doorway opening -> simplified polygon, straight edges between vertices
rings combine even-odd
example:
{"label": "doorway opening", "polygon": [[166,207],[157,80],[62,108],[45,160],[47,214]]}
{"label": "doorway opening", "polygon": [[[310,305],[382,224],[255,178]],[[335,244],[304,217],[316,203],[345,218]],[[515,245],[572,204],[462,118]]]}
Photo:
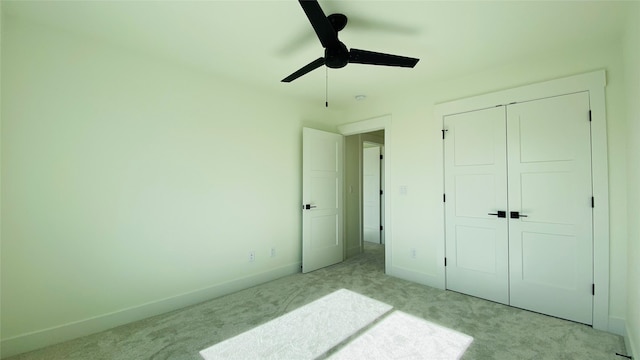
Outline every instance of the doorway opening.
{"label": "doorway opening", "polygon": [[351,135],[345,137],[345,181],[346,197],[345,206],[346,254],[347,258],[365,252],[375,252],[384,256],[385,232],[385,198],[384,187],[385,183],[384,150],[384,139],[385,131],[383,129],[374,131]]}

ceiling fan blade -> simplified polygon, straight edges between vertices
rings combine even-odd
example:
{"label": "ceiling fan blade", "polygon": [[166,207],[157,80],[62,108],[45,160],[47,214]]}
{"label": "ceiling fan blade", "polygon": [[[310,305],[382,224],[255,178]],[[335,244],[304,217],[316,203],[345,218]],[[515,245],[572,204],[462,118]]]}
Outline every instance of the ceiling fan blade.
{"label": "ceiling fan blade", "polygon": [[406,67],[413,68],[420,59],[401,56],[356,49],[350,49],[349,56],[349,63],[353,63],[388,66]]}
{"label": "ceiling fan blade", "polygon": [[333,28],[320,6],[317,0],[298,0],[301,6],[309,20],[319,40],[324,48],[335,46],[339,43],[336,31]]}
{"label": "ceiling fan blade", "polygon": [[324,65],[325,61],[324,57],[321,57],[308,64],[303,67],[282,80],[281,82],[290,82],[316,69]]}

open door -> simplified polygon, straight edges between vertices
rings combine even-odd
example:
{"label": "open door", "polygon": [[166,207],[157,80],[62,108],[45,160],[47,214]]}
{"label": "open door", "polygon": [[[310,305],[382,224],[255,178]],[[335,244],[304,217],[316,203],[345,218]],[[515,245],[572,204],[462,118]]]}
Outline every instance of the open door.
{"label": "open door", "polygon": [[305,273],[343,261],[344,257],[342,204],[343,198],[343,156],[344,140],[342,135],[322,131],[303,127],[303,155],[302,208],[303,216],[302,231],[303,235],[302,254],[302,272]]}

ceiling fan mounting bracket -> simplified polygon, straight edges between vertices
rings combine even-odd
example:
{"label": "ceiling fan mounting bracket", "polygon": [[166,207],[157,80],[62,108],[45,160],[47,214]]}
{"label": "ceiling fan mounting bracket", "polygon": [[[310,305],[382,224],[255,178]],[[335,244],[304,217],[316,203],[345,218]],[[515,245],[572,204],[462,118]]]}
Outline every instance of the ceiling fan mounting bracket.
{"label": "ceiling fan mounting bracket", "polygon": [[347,16],[343,14],[337,13],[333,14],[331,14],[327,17],[333,29],[337,32],[338,32],[344,29],[348,21]]}

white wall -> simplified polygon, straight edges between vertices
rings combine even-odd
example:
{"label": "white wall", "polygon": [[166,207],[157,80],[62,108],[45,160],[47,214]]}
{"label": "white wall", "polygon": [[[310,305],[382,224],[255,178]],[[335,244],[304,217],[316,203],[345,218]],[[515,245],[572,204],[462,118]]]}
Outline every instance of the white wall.
{"label": "white wall", "polygon": [[[298,271],[301,258],[300,224],[301,184],[301,126],[306,125],[333,128],[327,120],[331,111],[237,86],[191,69],[89,39],[5,17],[2,26],[2,287],[2,348],[4,356],[103,329],[199,301]],[[249,264],[248,253],[255,250],[257,260]],[[270,247],[276,247],[276,257],[270,258]]]}
{"label": "white wall", "polygon": [[[607,69],[606,97],[609,147],[609,165],[611,216],[610,327],[613,331],[620,332],[625,318],[627,257],[626,150],[626,120],[624,116],[624,76],[621,57],[621,43],[613,42],[607,44],[594,44],[588,48],[562,49],[552,53],[541,54],[476,73],[437,83],[422,84],[418,87],[396,90],[397,97],[388,99],[372,99],[349,113],[348,118],[352,121],[369,118],[382,114],[392,114],[393,120],[390,142],[393,146],[393,158],[389,157],[391,176],[387,185],[387,193],[390,198],[392,228],[391,241],[391,271],[404,277],[419,281],[437,275],[437,269],[444,262],[431,250],[444,239],[442,198],[443,184],[441,121],[434,118],[434,104],[600,69]],[[407,186],[407,195],[401,195],[399,191],[400,186]],[[410,255],[410,248],[416,248],[417,256],[414,260]]]}
{"label": "white wall", "polygon": [[624,66],[626,83],[627,117],[628,127],[627,131],[628,201],[628,259],[627,266],[628,270],[626,314],[627,352],[637,358],[640,354],[640,268],[638,264],[640,260],[640,4],[635,2],[635,11],[630,12],[624,45]]}

